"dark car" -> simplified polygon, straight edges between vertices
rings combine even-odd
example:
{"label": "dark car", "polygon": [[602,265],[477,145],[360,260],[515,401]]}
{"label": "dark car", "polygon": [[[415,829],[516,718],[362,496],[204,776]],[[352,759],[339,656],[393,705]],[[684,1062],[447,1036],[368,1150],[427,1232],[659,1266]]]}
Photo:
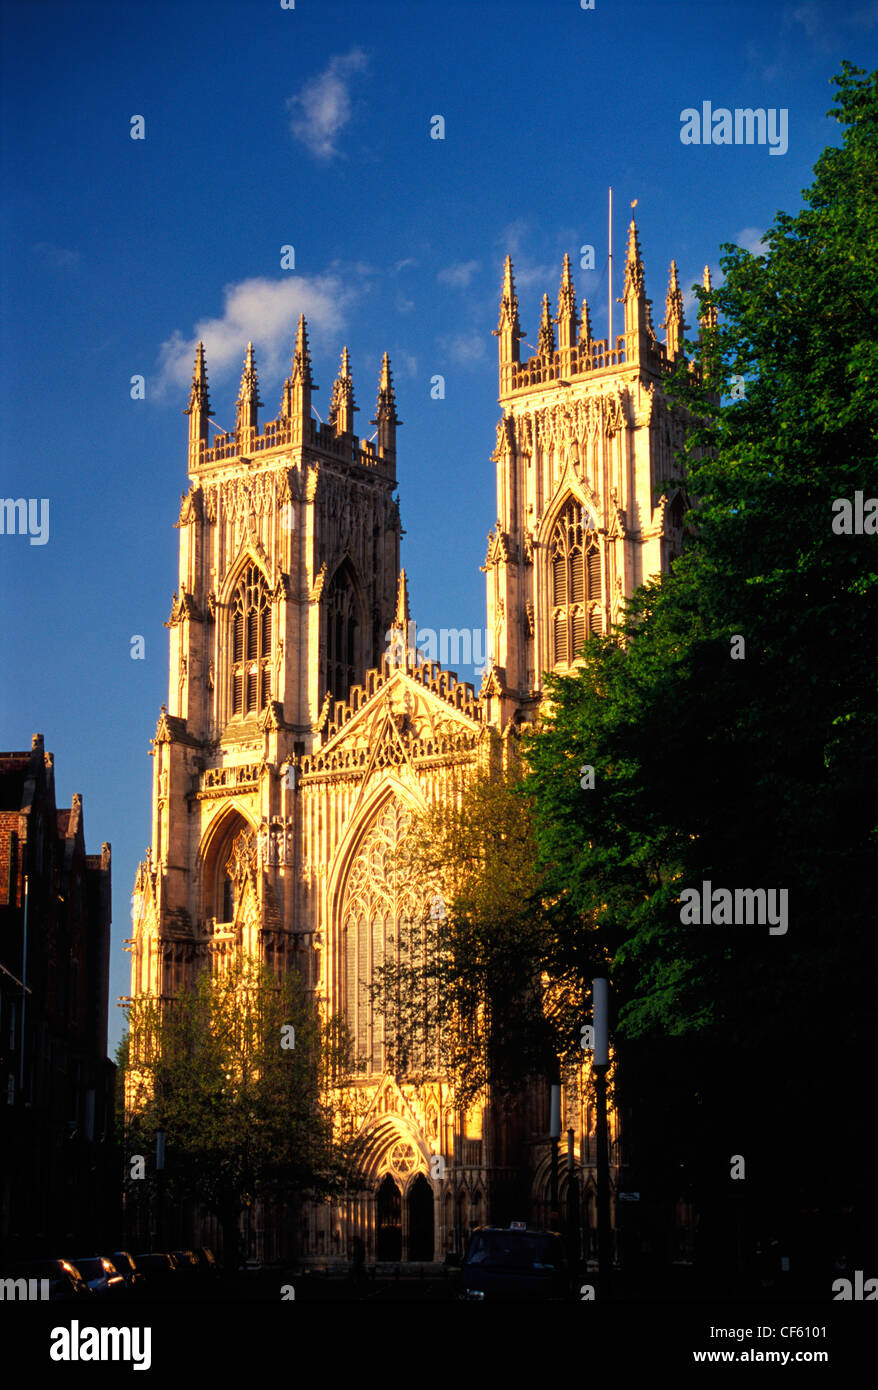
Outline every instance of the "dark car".
{"label": "dark car", "polygon": [[115,1296],[125,1292],[125,1281],[109,1258],[98,1256],[91,1257],[77,1257],[73,1263],[93,1294],[102,1297]]}
{"label": "dark car", "polygon": [[[3,1295],[5,1300],[18,1299],[22,1293],[29,1298],[32,1285],[23,1290],[19,1281],[35,1281],[34,1291],[38,1300],[42,1294],[41,1280],[48,1281],[48,1301],[65,1301],[89,1298],[91,1292],[88,1285],[75,1265],[64,1259],[42,1259],[30,1261],[19,1261],[4,1267],[0,1273],[0,1280],[4,1281]],[[8,1280],[17,1281],[14,1289],[5,1285]]]}
{"label": "dark car", "polygon": [[215,1277],[219,1274],[219,1270],[214,1252],[208,1248],[200,1247],[193,1251],[198,1262],[199,1271],[203,1279],[207,1281]]}
{"label": "dark car", "polygon": [[198,1258],[192,1250],[176,1250],[172,1252],[180,1274],[181,1281],[189,1286],[198,1280],[200,1269]]}
{"label": "dark car", "polygon": [[179,1270],[174,1256],[165,1252],[151,1252],[135,1255],[137,1268],[145,1277],[145,1295],[150,1298],[154,1297],[163,1298],[174,1296],[179,1290]]}
{"label": "dark car", "polygon": [[128,1251],[117,1251],[111,1253],[110,1257],[116,1269],[125,1281],[126,1291],[130,1294],[137,1294],[143,1292],[146,1282],[144,1274],[139,1269],[133,1256]]}
{"label": "dark car", "polygon": [[460,1299],[477,1301],[502,1299],[543,1300],[571,1298],[571,1287],[564,1244],[560,1235],[542,1230],[529,1230],[517,1224],[509,1229],[497,1227],[480,1227],[473,1232],[460,1272]]}

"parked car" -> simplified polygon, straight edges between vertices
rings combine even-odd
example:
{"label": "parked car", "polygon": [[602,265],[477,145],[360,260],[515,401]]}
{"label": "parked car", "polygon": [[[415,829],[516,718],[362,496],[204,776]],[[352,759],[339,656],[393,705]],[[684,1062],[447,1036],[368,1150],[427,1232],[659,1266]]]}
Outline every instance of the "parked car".
{"label": "parked car", "polygon": [[144,1273],[139,1269],[133,1256],[128,1251],[117,1251],[112,1253],[110,1257],[117,1270],[125,1281],[126,1292],[130,1294],[138,1294],[144,1291],[146,1281]]}
{"label": "parked car", "polygon": [[125,1293],[125,1281],[109,1258],[97,1256],[76,1257],[75,1266],[93,1294],[101,1297],[116,1296]]}
{"label": "parked car", "polygon": [[476,1301],[506,1299],[540,1300],[571,1298],[571,1285],[563,1239],[558,1234],[539,1229],[527,1229],[516,1223],[508,1229],[497,1227],[480,1227],[473,1232],[460,1271],[459,1298]]}
{"label": "parked car", "polygon": [[179,1292],[179,1270],[174,1256],[166,1252],[150,1252],[135,1255],[138,1270],[143,1273],[146,1282],[144,1292],[146,1297],[170,1297]]}
{"label": "parked car", "polygon": [[192,1250],[175,1250],[172,1254],[177,1264],[180,1275],[181,1281],[188,1287],[197,1281],[200,1271],[198,1258]]}
{"label": "parked car", "polygon": [[[37,1280],[37,1296],[41,1293],[39,1281],[48,1279],[49,1301],[69,1301],[90,1297],[91,1290],[76,1266],[65,1259],[42,1259],[40,1260],[18,1261],[5,1266],[0,1273],[0,1280]],[[20,1289],[15,1289],[15,1298],[19,1295]],[[8,1299],[10,1295],[4,1291],[4,1297]]]}
{"label": "parked car", "polygon": [[218,1276],[219,1272],[219,1268],[213,1251],[209,1248],[199,1247],[194,1253],[198,1261],[199,1269],[203,1279],[207,1280]]}

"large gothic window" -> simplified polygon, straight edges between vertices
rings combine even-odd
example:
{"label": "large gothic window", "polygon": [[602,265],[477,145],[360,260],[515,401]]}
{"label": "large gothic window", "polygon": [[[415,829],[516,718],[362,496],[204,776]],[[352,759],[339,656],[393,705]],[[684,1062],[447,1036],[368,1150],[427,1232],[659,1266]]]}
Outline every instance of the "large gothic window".
{"label": "large gothic window", "polygon": [[583,527],[583,508],[571,499],[556,521],[549,548],[552,616],[552,665],[572,664],[588,635],[601,631],[601,557],[598,539],[594,531]]}
{"label": "large gothic window", "polygon": [[[355,1066],[359,1073],[382,1073],[385,1065],[385,1020],[369,995],[374,972],[392,954],[398,961],[400,946],[405,954],[422,935],[423,897],[398,864],[398,850],[410,823],[409,813],[400,803],[393,801],[385,805],[371,825],[352,864],[345,890],[342,912],[343,950],[343,1008],[354,1042]],[[423,1064],[422,1048],[413,1048],[412,1064]]]}
{"label": "large gothic window", "polygon": [[232,715],[247,715],[258,713],[266,707],[271,696],[271,678],[272,606],[265,579],[256,565],[250,564],[244,571],[232,596]]}
{"label": "large gothic window", "polygon": [[327,597],[327,615],[326,670],[325,687],[336,701],[346,699],[355,678],[355,653],[356,637],[355,594],[352,579],[344,564],[335,574]]}

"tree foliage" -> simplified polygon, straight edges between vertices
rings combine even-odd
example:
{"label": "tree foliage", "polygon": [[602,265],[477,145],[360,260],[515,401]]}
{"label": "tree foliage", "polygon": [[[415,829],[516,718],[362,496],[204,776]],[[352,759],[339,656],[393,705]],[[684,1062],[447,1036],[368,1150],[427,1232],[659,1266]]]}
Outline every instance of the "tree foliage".
{"label": "tree foliage", "polygon": [[[701,312],[716,308],[719,323],[686,348],[700,370],[681,364],[667,387],[678,405],[700,419],[682,455],[691,499],[689,543],[670,572],[635,592],[617,634],[588,641],[583,668],[571,678],[546,677],[551,706],[525,748],[546,886],[580,924],[593,923],[612,963],[620,1040],[692,1039],[719,1087],[755,1116],[751,1067],[770,1088],[783,1083],[799,1145],[815,1117],[810,1101],[817,1076],[856,1103],[859,1074],[837,1064],[858,1057],[874,1037],[874,893],[878,823],[872,790],[878,770],[878,692],[873,651],[878,622],[878,534],[837,534],[833,526],[837,499],[878,494],[878,77],[845,64],[834,82],[842,144],[822,152],[799,214],[778,213],[758,256],[727,243],[721,259],[724,283],[709,295],[698,289]],[[680,890],[705,880],[717,887],[785,888],[789,895],[789,932],[770,937],[767,926],[683,926],[680,919]],[[596,768],[595,788],[582,791],[577,770],[585,762]],[[744,637],[744,660],[731,658],[735,636]],[[761,1118],[781,1127],[769,1098]],[[743,398],[729,386],[743,378]]]}
{"label": "tree foliage", "polygon": [[[351,1166],[351,1133],[338,1123],[333,1091],[336,1079],[348,1064],[349,1042],[336,1019],[324,1025],[296,970],[289,970],[280,984],[265,966],[247,962],[225,974],[202,973],[192,990],[169,1002],[146,996],[128,1003],[128,1030],[119,1053],[121,1079],[127,1100],[124,1117],[126,1154],[153,1154],[157,1128],[165,1130],[169,1197],[197,1199],[229,1225],[256,1199],[294,1202],[305,1190],[319,1197],[340,1189]],[[132,1197],[139,1196],[143,1185],[127,1180]]]}

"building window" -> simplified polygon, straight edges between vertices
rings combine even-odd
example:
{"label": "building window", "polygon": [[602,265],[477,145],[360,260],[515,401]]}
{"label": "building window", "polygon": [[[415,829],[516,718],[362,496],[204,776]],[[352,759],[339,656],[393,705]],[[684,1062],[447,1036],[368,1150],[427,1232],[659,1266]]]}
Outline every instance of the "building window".
{"label": "building window", "polygon": [[272,635],[272,607],[265,580],[257,566],[250,564],[244,571],[235,590],[232,601],[232,715],[244,716],[258,713],[266,707],[271,697],[270,667]]}
{"label": "building window", "polygon": [[556,521],[549,548],[552,615],[551,625],[552,665],[569,665],[575,660],[587,637],[602,630],[601,613],[601,557],[598,538],[595,532],[582,527],[583,508],[571,499]]}
{"label": "building window", "polygon": [[[355,1069],[359,1074],[380,1074],[386,1066],[385,1019],[370,994],[375,970],[392,959],[406,964],[405,953],[416,948],[425,911],[422,895],[399,866],[398,851],[410,824],[409,812],[393,800],[384,806],[372,823],[351,866],[342,905],[344,1014],[354,1041]],[[434,1065],[436,1038],[428,1035],[428,1020],[420,1015],[421,1000],[400,999],[388,1025],[406,1036],[394,1036],[397,1065],[404,1074],[409,1068],[420,1069]]]}
{"label": "building window", "polygon": [[346,567],[342,566],[335,574],[327,596],[326,667],[325,689],[330,692],[334,700],[345,700],[355,679],[356,623],[354,587],[351,576]]}

